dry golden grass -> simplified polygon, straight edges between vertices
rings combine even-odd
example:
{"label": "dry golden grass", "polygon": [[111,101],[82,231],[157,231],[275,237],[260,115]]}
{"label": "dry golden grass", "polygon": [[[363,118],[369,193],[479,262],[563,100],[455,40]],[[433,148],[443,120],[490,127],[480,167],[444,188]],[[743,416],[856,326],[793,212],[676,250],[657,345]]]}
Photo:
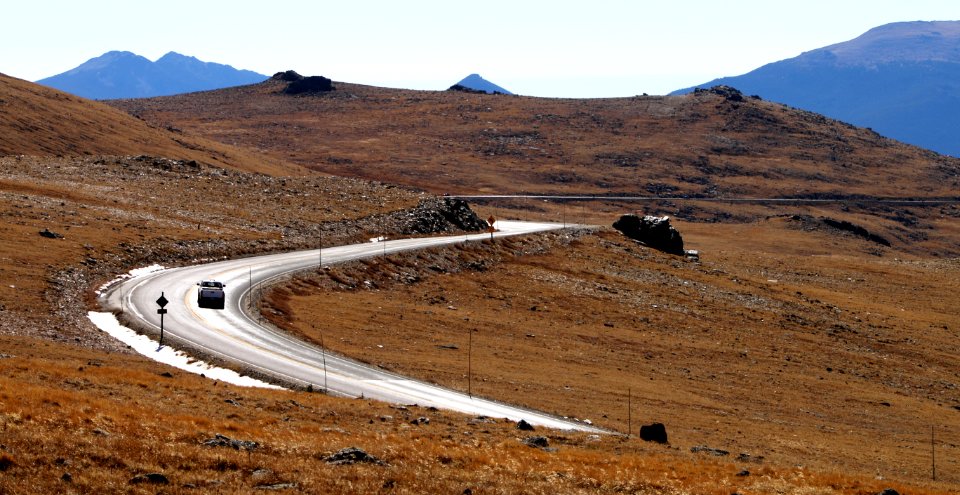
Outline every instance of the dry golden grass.
{"label": "dry golden grass", "polygon": [[640,422],[665,422],[673,445],[684,451],[701,444],[715,448],[764,457],[763,466],[803,466],[821,473],[835,471],[864,480],[878,477],[920,483],[931,478],[930,427],[936,427],[939,479],[949,487],[959,486],[957,370],[960,366],[956,337],[960,322],[951,294],[960,289],[960,264],[955,260],[896,259],[871,255],[871,243],[847,236],[805,232],[777,220],[744,226],[681,225],[689,246],[702,250],[701,264],[639,247],[614,232],[553,241],[549,252],[536,240],[508,240],[358,263],[303,280],[272,295],[268,317],[294,331],[340,352],[395,371],[466,391],[469,351],[473,393],[593,422],[626,433],[630,417],[634,434]]}
{"label": "dry golden grass", "polygon": [[715,197],[833,195],[902,196],[955,196],[960,185],[960,161],[886,139],[870,131],[777,104],[750,99],[731,101],[714,94],[670,97],[658,96],[585,100],[388,89],[336,82],[336,91],[322,95],[293,97],[281,94],[284,82],[269,81],[256,85],[154,99],[114,101],[110,103],[159,126],[173,125],[224,143],[248,147],[325,172],[409,185],[438,193],[532,193],[688,195]]}
{"label": "dry golden grass", "polygon": [[[658,203],[646,211],[731,221],[720,225],[680,223],[689,246],[704,251],[699,265],[637,247],[609,232],[574,239],[511,241],[401,256],[334,268],[327,277],[279,288],[273,302],[300,332],[325,331],[327,344],[364,359],[463,389],[465,336],[472,330],[475,392],[627,429],[626,389],[632,390],[632,427],[658,419],[668,424],[671,448],[627,438],[543,431],[555,453],[527,447],[513,424],[412,407],[404,409],[304,392],[240,389],[170,369],[129,353],[82,318],[99,284],[137,265],[183,263],[314,245],[320,223],[357,222],[415,204],[420,195],[388,185],[300,174],[287,160],[327,170],[449,191],[648,192],[722,194],[955,194],[957,163],[804,113],[760,102],[735,105],[713,96],[586,101],[479,97],[461,94],[400,91],[345,85],[331,98],[280,99],[269,85],[154,101],[120,102],[152,125],[92,102],[0,76],[0,155],[0,165],[0,493],[248,493],[262,486],[309,493],[438,493],[843,494],[872,495],[887,487],[919,495],[957,492],[956,306],[957,264],[958,213],[955,205],[925,210],[863,206],[841,211],[800,207],[792,212],[850,220],[892,240],[890,249],[823,229],[811,231],[767,206]],[[483,214],[608,224],[625,205],[515,202],[484,205]],[[357,446],[386,461],[386,465],[331,466],[323,459],[347,446]],[[926,480],[928,425],[937,424],[939,482]],[[765,457],[762,464],[689,452],[697,444]],[[217,433],[260,444],[253,451],[201,445]],[[147,473],[162,473],[170,484],[132,483]],[[459,273],[431,274],[431,266],[474,266]],[[332,290],[335,283],[361,286],[369,279],[375,290]],[[218,105],[222,120],[197,119]],[[65,236],[59,240],[37,235],[46,227]],[[181,160],[104,156],[109,154],[161,156]],[[342,240],[367,234],[363,229],[340,234]],[[410,424],[425,415],[430,424]]]}
{"label": "dry golden grass", "polygon": [[[672,494],[850,494],[875,493],[887,487],[918,495],[948,493],[947,489],[818,472],[803,468],[750,465],[750,476],[736,476],[744,468],[727,460],[705,458],[620,437],[539,431],[557,451],[548,452],[526,446],[512,422],[479,420],[451,413],[413,407],[398,409],[376,402],[339,399],[303,392],[271,391],[237,388],[165,368],[137,357],[104,353],[26,338],[0,337],[5,354],[0,363],[0,492],[12,494],[57,493],[243,493],[273,485],[292,484],[285,492],[330,493],[464,493],[603,493]],[[334,466],[324,461],[331,453],[354,445],[383,460],[385,465]],[[202,445],[217,434],[259,444],[251,450]],[[134,477],[150,473],[164,474],[168,484],[132,483]],[[429,416],[430,424],[412,425],[409,420]]]}

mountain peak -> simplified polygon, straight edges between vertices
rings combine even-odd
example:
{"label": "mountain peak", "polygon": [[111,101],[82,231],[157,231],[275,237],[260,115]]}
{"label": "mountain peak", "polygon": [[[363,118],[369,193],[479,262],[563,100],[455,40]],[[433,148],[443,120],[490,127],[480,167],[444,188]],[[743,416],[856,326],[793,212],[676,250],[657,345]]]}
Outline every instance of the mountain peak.
{"label": "mountain peak", "polygon": [[867,66],[877,64],[893,62],[949,62],[960,63],[960,21],[915,21],[893,23],[873,28],[855,39],[807,52],[803,56],[822,56],[828,53],[838,64]]}
{"label": "mountain peak", "polygon": [[198,60],[196,57],[184,55],[174,51],[170,51],[159,58],[156,62],[159,62],[163,60]]}
{"label": "mountain peak", "polygon": [[483,78],[478,74],[474,73],[469,75],[454,85],[450,89],[460,88],[492,94],[499,93],[501,94],[512,95],[513,93]]}
{"label": "mountain peak", "polygon": [[80,96],[93,99],[137,98],[169,95],[257,83],[269,77],[249,71],[238,70],[226,65],[200,61],[196,57],[183,55],[172,51],[154,62],[128,51],[111,51],[90,60],[72,70],[36,82]]}
{"label": "mountain peak", "polygon": [[717,79],[697,87],[724,85],[737,87],[746,94],[756,94],[763,98],[821,114],[856,125],[870,128],[883,135],[946,154],[960,156],[960,30],[960,21],[919,21],[893,23],[873,28],[855,39],[806,52],[797,57],[768,64],[743,75]]}

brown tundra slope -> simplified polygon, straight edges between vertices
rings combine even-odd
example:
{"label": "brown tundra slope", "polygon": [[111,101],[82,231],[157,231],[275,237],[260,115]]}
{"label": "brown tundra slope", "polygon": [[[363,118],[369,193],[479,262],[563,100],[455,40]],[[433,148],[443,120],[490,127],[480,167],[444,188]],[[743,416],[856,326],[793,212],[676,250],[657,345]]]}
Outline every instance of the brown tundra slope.
{"label": "brown tundra slope", "polygon": [[[957,206],[949,204],[928,208],[848,204],[780,207],[663,202],[649,208],[711,222],[677,221],[689,247],[703,252],[699,263],[649,250],[609,230],[567,232],[398,256],[324,270],[281,285],[263,302],[267,316],[280,326],[376,364],[464,389],[464,355],[471,351],[474,392],[582,418],[634,436],[592,436],[549,431],[522,432],[503,420],[338,398],[308,392],[243,389],[174,370],[134,354],[93,328],[83,314],[95,308],[94,288],[130,268],[156,263],[171,265],[317,245],[319,228],[329,242],[350,242],[399,229],[395,220],[426,196],[386,181],[434,190],[647,191],[696,195],[712,183],[725,193],[788,192],[790,181],[802,191],[853,194],[951,195],[957,162],[882,139],[870,133],[759,101],[736,102],[723,95],[575,101],[402,91],[339,84],[336,94],[293,98],[275,95],[279,83],[123,105],[141,105],[140,118],[26,82],[0,77],[0,444],[0,493],[242,493],[262,489],[326,493],[413,493],[870,494],[891,488],[907,494],[955,494],[960,484],[958,371],[956,291]],[[588,223],[609,224],[624,206],[605,203],[539,204],[484,205],[486,214],[559,219],[562,212]],[[749,117],[749,132],[721,131],[721,124],[742,110],[780,115],[787,130]],[[334,465],[328,455],[354,445],[382,459],[382,464]],[[637,440],[638,423],[665,422],[670,446]],[[295,164],[371,178],[374,182],[306,172]],[[840,138],[848,140],[836,164],[820,153]],[[883,242],[826,219],[846,219],[889,241]],[[934,427],[937,480],[932,479],[930,425]],[[216,445],[217,433],[239,441],[237,449]],[[778,160],[785,165],[762,176],[760,164]],[[544,436],[547,449],[527,446],[529,436]],[[809,134],[794,127],[796,114],[808,120]],[[631,124],[658,132],[624,134]],[[865,174],[843,174],[844,164]]]}
{"label": "brown tundra slope", "polygon": [[956,196],[960,182],[960,161],[900,143],[823,116],[748,97],[728,88],[685,96],[644,96],[604,99],[554,99],[441,91],[413,91],[337,83],[333,92],[292,96],[281,93],[286,82],[272,80],[256,85],[153,99],[116,101],[110,103],[157,125],[172,125],[221,142],[252,148],[323,172],[368,178],[457,194],[496,193],[632,194],[685,195],[712,197],[913,196]]}
{"label": "brown tundra slope", "polygon": [[[954,198],[960,197],[960,160],[887,139],[873,132],[815,114],[746,96],[728,87],[685,96],[643,96],[607,99],[554,99],[441,91],[413,91],[337,83],[333,92],[292,96],[283,93],[285,81],[269,80],[261,84],[200,93],[150,99],[115,101],[110,103],[158,126],[176,126],[224,143],[240,145],[323,172],[408,185],[436,193],[481,194],[639,195],[676,198],[668,201],[602,201],[482,200],[505,215],[517,208],[553,221],[582,220],[591,211],[613,215],[629,209],[699,221],[751,221],[795,211],[780,204],[706,202],[693,199],[798,198],[840,199],[895,198]],[[941,255],[957,255],[960,249],[950,236],[955,223],[941,208],[851,202],[832,208],[832,217],[865,228],[901,248]]]}

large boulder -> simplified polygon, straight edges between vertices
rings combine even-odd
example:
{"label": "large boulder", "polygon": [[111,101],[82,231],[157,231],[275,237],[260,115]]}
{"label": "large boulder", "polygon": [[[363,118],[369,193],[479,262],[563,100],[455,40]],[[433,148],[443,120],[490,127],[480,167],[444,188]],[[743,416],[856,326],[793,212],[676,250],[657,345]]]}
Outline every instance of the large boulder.
{"label": "large boulder", "polygon": [[640,438],[645,441],[649,441],[664,444],[668,444],[668,438],[666,429],[664,424],[660,423],[655,423],[648,425],[642,425],[639,432]]}
{"label": "large boulder", "polygon": [[310,76],[289,82],[287,88],[282,92],[292,95],[310,93],[320,93],[332,91],[335,89],[330,79],[322,76]]}
{"label": "large boulder", "polygon": [[634,214],[625,214],[611,225],[626,236],[652,248],[665,252],[678,255],[684,255],[683,241],[679,232],[671,224],[668,216],[659,217],[647,215],[641,218]]}

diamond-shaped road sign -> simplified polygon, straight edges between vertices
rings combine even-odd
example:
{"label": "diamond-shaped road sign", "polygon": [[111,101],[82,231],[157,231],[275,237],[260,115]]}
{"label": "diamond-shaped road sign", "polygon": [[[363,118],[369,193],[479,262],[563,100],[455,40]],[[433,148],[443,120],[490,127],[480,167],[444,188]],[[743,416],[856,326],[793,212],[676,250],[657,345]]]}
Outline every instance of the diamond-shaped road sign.
{"label": "diamond-shaped road sign", "polygon": [[161,308],[165,307],[168,303],[169,302],[164,296],[162,292],[161,295],[156,301],[156,302]]}

